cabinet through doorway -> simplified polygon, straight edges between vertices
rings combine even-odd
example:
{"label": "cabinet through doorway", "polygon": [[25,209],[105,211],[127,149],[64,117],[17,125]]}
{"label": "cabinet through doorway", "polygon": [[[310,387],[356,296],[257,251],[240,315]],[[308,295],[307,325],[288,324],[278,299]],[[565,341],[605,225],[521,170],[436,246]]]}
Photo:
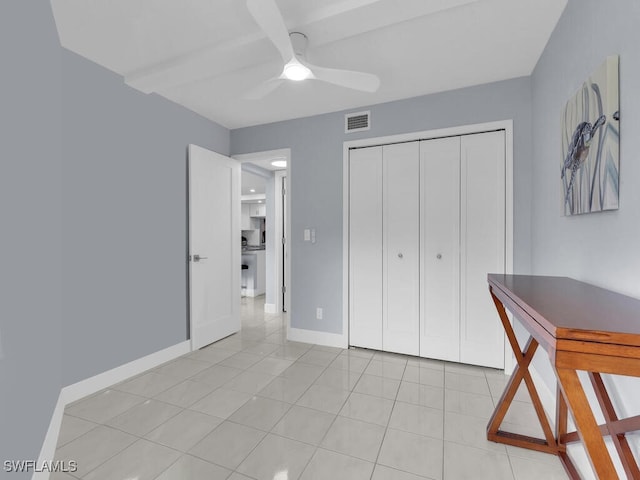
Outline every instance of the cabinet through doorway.
{"label": "cabinet through doorway", "polygon": [[486,279],[488,273],[510,273],[511,185],[505,128],[440,137],[391,142],[348,149],[345,190],[348,216],[346,242],[348,282],[347,288],[348,344],[352,346],[505,369],[504,334],[487,290]]}

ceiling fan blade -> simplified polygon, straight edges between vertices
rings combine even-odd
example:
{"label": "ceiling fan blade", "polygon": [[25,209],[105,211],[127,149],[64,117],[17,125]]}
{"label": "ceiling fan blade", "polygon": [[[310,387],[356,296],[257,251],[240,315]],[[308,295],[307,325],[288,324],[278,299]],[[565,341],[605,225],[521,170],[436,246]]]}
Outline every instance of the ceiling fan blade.
{"label": "ceiling fan blade", "polygon": [[285,63],[295,57],[294,51],[289,37],[289,33],[275,0],[247,0],[247,8],[255,20],[279,51]]}
{"label": "ceiling fan blade", "polygon": [[250,100],[257,100],[262,98],[266,96],[277,89],[281,85],[283,84],[285,80],[279,77],[275,77],[262,83],[248,91],[243,94],[243,98]]}
{"label": "ceiling fan blade", "polygon": [[344,87],[356,90],[372,93],[377,91],[380,85],[380,80],[378,76],[373,74],[355,71],[320,67],[305,63],[312,73],[312,78]]}

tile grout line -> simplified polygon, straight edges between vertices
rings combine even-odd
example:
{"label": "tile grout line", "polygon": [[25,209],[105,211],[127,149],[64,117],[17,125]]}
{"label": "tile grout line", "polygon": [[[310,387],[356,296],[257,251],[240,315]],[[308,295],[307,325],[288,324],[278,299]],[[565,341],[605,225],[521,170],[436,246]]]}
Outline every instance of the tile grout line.
{"label": "tile grout line", "polygon": [[370,480],[372,480],[376,469],[376,467],[379,463],[379,459],[381,451],[385,441],[389,427],[390,421],[396,406],[397,398],[402,380],[405,374],[408,361],[404,367],[402,375],[400,379],[400,385],[399,385],[394,398],[394,402],[390,413],[389,418],[386,424],[385,429],[376,457],[374,464],[374,468],[371,475]]}
{"label": "tile grout line", "polygon": [[[163,447],[168,448],[180,454],[176,461],[162,471],[159,475],[161,475],[169,468],[181,458],[186,455],[190,455],[194,457],[194,458],[198,458],[208,463],[219,466],[226,469],[227,467],[222,466],[210,461],[210,460],[203,459],[199,457],[196,455],[192,455],[189,451],[183,452],[179,450],[174,448],[146,438],[146,437],[135,434],[130,433],[113,426],[105,424],[100,424],[100,425],[117,430],[135,437],[138,439],[124,449],[116,453],[115,455],[98,466],[100,466],[107,461],[126,450],[126,449],[130,447],[136,443],[140,440],[144,440]],[[213,418],[220,419],[219,417],[214,416],[209,414],[205,412],[200,412],[196,410],[192,410],[188,407],[183,407],[175,406],[182,409],[181,410],[181,411],[172,416],[159,425],[155,427],[149,432],[148,431],[146,435],[151,432],[165,424],[178,415],[186,410],[187,410],[204,414]],[[240,425],[245,426],[247,426],[246,425],[231,421],[229,418],[234,413],[245,405],[249,400],[246,400],[248,401],[244,403],[237,408],[230,416],[225,419],[221,419],[223,421],[220,424],[215,427],[209,432],[201,440],[196,443],[196,446],[201,441],[207,436],[211,434],[214,431],[221,425],[226,421]],[[220,363],[226,359],[223,359],[219,362],[217,362],[213,364],[209,367],[207,368],[211,368],[211,366],[220,365],[222,364]],[[214,389],[211,393],[212,393],[220,388],[224,386],[224,384],[222,384]],[[190,380],[191,378],[201,372],[197,372],[192,376],[185,379],[184,381]],[[250,367],[245,367],[244,369],[240,369],[238,370],[248,371],[248,370],[252,365],[248,366]],[[161,402],[160,400],[156,400],[156,401],[170,405],[174,406],[176,405],[170,404],[167,402]],[[142,403],[135,405],[128,410],[126,411],[128,411],[145,402],[142,402]],[[235,354],[243,352],[245,350],[241,350],[237,352]],[[123,412],[123,413],[112,418],[115,418],[127,412]],[[261,360],[267,357],[268,355],[261,357]],[[163,392],[159,392],[158,395],[159,395],[164,392],[163,390]],[[94,469],[99,467],[97,466],[92,470],[90,471],[96,470]],[[152,398],[144,397],[153,400],[153,396]],[[287,411],[292,407],[291,403],[290,406],[288,410]],[[232,378],[228,380],[229,381],[233,380],[232,379]],[[153,369],[149,371],[154,371],[154,369]],[[244,393],[249,393],[247,392],[241,392]],[[181,383],[183,382],[177,382],[179,383],[177,384]],[[236,368],[238,367],[234,367],[232,368]],[[204,383],[206,382],[202,382],[200,383]],[[172,388],[174,387],[170,387],[168,388]],[[197,401],[193,403],[197,403]],[[282,403],[286,403],[288,402],[284,402]],[[267,434],[270,432],[266,432]],[[181,358],[183,357],[178,357]],[[149,372],[144,372],[147,373]],[[129,392],[124,392],[127,393]],[[255,394],[254,397],[256,396]],[[261,429],[256,429],[259,430]]]}
{"label": "tile grout line", "polygon": [[[340,412],[349,398],[351,393],[345,399],[340,407],[334,416],[333,420],[324,434],[318,443],[313,453],[305,465],[301,472],[300,476],[304,475],[304,473],[315,456],[318,450],[321,446],[329,431],[333,426],[338,417]],[[311,388],[311,386],[316,385],[317,379],[321,377],[328,369],[330,364],[329,364],[318,377],[310,387],[307,391]],[[334,358],[334,362],[342,353],[342,352]],[[343,351],[348,351],[348,349],[343,349]],[[366,364],[368,365],[371,360]],[[359,379],[362,375],[361,373]]]}
{"label": "tile grout line", "polygon": [[[271,435],[278,436],[282,438],[286,438],[288,440],[297,441],[271,432],[276,426],[293,407],[293,406],[298,404],[297,403],[293,403],[295,404],[290,404],[290,406],[286,413],[279,419],[270,431],[266,432],[266,434],[251,451],[247,454],[233,471],[241,475],[245,475],[243,473],[238,471],[237,468],[245,462],[258,447],[263,443],[267,436],[271,434]],[[299,400],[305,395],[314,384],[315,386],[315,382],[329,367],[327,365],[313,383],[311,383],[298,399]],[[300,474],[301,476],[306,469],[313,458],[315,454],[319,447],[315,447],[313,454],[309,458],[309,459],[302,470]],[[299,358],[293,362],[290,366],[292,366],[301,359]],[[303,356],[313,348],[313,347],[307,350]],[[310,364],[303,362],[299,362],[306,365],[310,365]],[[321,366],[323,365],[318,365],[312,364],[315,366]],[[304,441],[299,443],[304,443],[307,445]],[[269,385],[267,384],[265,388]],[[336,357],[337,359],[337,354]]]}
{"label": "tile grout line", "polygon": [[[237,466],[237,467],[233,469],[233,472],[243,475],[247,476],[241,472],[240,472],[236,469],[241,466],[251,455],[264,441],[267,437],[267,436],[271,434],[275,436],[279,436],[282,438],[287,438],[287,440],[293,440],[276,434],[274,434],[270,431],[275,428],[275,424],[269,432],[265,432],[265,435],[247,455],[243,457],[243,458]],[[309,459],[301,473],[302,476],[302,474],[315,454],[315,450],[314,452]],[[286,413],[284,414],[276,424],[289,412],[294,405],[297,405],[297,403],[293,403],[295,404],[290,404],[290,406]],[[305,391],[299,398],[303,398],[301,397],[315,384],[315,380]],[[328,367],[327,365],[322,371],[321,376],[323,372],[324,373]],[[249,400],[248,401],[238,408],[238,409],[245,405]],[[226,419],[227,421],[229,417],[235,413],[235,411]],[[296,362],[300,360],[299,359],[295,361],[294,362],[291,366]],[[311,350],[312,346],[307,352]],[[257,396],[257,391],[255,395],[253,396]],[[321,365],[317,365],[315,366],[319,366]],[[268,384],[264,387],[268,386]],[[305,442],[301,442],[299,443],[303,443]],[[317,448],[316,446],[316,450],[317,452]],[[300,362],[303,363],[305,362]],[[271,383],[270,381],[269,384]],[[289,402],[284,402],[287,403]],[[231,422],[234,423],[236,422]]]}
{"label": "tile grout line", "polygon": [[[505,446],[505,452],[507,456],[507,460],[509,465],[510,470],[512,479],[515,480],[516,476],[508,449]],[[485,373],[485,380],[487,384],[487,388],[489,389],[490,397],[492,401],[495,410],[496,406],[496,403],[491,392],[491,388],[489,382],[486,372]]]}

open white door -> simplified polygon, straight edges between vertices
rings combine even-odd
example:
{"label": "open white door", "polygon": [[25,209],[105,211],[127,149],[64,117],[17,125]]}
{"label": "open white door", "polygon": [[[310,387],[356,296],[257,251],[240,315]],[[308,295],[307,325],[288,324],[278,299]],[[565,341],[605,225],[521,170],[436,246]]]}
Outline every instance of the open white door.
{"label": "open white door", "polygon": [[241,245],[240,212],[240,164],[235,160],[194,145],[189,145],[189,215],[190,333],[192,350],[198,349],[234,333],[240,330],[240,249]]}

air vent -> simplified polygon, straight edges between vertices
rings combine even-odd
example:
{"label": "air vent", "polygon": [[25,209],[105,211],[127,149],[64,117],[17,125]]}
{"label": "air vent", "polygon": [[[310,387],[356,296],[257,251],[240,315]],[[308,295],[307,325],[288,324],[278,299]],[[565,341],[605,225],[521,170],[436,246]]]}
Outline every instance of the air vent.
{"label": "air vent", "polygon": [[369,110],[364,112],[359,112],[347,114],[345,116],[345,133],[349,133],[368,130],[370,129],[370,114]]}

